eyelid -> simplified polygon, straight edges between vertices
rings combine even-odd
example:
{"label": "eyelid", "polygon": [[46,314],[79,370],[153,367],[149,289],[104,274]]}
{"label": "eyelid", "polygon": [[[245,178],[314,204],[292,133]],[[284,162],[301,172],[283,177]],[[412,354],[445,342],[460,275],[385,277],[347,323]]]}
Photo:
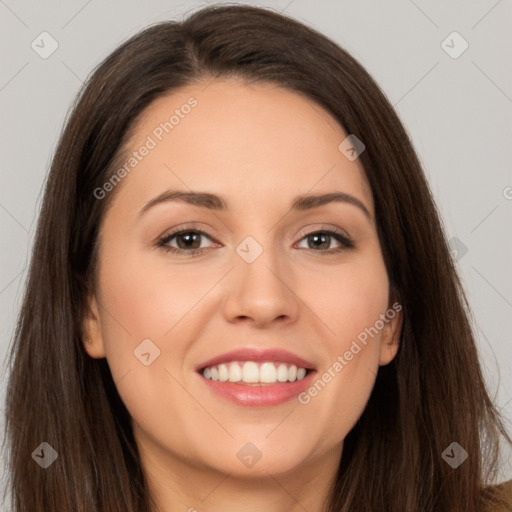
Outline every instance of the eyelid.
{"label": "eyelid", "polygon": [[309,225],[305,227],[301,230],[297,236],[302,240],[302,238],[311,234],[321,231],[331,231],[342,236],[348,240],[353,241],[352,237],[344,230],[336,226],[324,224],[317,225],[313,224],[309,224]]}
{"label": "eyelid", "polygon": [[206,232],[204,228],[200,227],[196,222],[191,224],[186,224],[180,227],[171,228],[165,231],[164,233],[157,237],[157,241],[166,238],[170,236],[179,234],[183,232],[192,231],[196,231],[200,233],[213,239],[214,237],[207,232]]}

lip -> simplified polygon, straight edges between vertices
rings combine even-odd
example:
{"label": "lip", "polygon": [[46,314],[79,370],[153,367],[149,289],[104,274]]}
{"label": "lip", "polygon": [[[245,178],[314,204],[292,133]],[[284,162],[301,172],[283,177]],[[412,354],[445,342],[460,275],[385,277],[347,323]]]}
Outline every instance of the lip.
{"label": "lip", "polygon": [[236,383],[215,381],[206,378],[198,372],[199,378],[215,393],[231,402],[241,406],[260,407],[267,407],[276,406],[285,402],[295,397],[310,387],[317,373],[317,370],[312,370],[300,381],[282,383],[278,383],[271,385],[241,385]]}
{"label": "lip", "polygon": [[295,364],[298,368],[301,367],[310,370],[317,370],[314,364],[286,350],[277,348],[267,349],[261,349],[250,347],[236,349],[225,353],[208,360],[200,364],[195,369],[199,372],[205,368],[232,361],[248,361],[261,362],[265,361],[272,362],[281,362]]}

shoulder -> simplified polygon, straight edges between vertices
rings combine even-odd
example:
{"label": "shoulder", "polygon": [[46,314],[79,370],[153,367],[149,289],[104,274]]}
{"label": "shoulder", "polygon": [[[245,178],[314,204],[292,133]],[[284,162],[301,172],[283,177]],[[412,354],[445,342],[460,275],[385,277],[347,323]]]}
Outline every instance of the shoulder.
{"label": "shoulder", "polygon": [[511,480],[492,486],[486,488],[485,494],[501,498],[501,499],[505,498],[511,504],[510,507],[505,507],[491,504],[487,507],[486,507],[484,512],[512,512],[512,480]]}

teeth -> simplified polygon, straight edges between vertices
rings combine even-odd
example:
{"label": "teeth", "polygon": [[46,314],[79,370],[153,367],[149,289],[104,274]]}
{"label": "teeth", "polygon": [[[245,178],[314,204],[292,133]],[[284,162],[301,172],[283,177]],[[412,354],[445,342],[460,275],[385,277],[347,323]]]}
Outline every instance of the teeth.
{"label": "teeth", "polygon": [[276,383],[277,373],[275,365],[271,363],[263,363],[259,370],[259,380],[263,383]]}
{"label": "teeth", "polygon": [[218,371],[219,381],[224,382],[228,380],[229,374],[227,366],[224,364],[220,364],[218,367]]}
{"label": "teeth", "polygon": [[253,361],[239,362],[233,362],[220,364],[216,366],[208,367],[203,370],[203,376],[207,379],[224,382],[238,382],[246,384],[273,384],[277,382],[290,382],[302,380],[306,374],[306,368],[298,368],[293,364],[289,366],[285,363],[263,362],[259,364]]}
{"label": "teeth", "polygon": [[242,380],[242,371],[241,366],[235,363],[232,363],[228,365],[229,367],[229,381],[232,382],[237,382],[241,380]]}
{"label": "teeth", "polygon": [[285,382],[287,381],[289,376],[287,366],[282,363],[278,366],[277,371],[277,379],[281,382]]}
{"label": "teeth", "polygon": [[242,381],[246,383],[255,383],[259,382],[259,369],[256,363],[252,362],[245,362],[242,368]]}

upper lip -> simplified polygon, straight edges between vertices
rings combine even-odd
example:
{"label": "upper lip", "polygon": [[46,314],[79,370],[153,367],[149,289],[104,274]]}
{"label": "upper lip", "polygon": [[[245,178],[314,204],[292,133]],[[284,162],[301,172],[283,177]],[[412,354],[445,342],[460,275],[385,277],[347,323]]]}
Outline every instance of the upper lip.
{"label": "upper lip", "polygon": [[300,367],[311,370],[316,370],[314,364],[286,350],[278,348],[266,349],[261,349],[248,347],[246,348],[236,349],[222,354],[201,363],[196,367],[196,371],[223,363],[233,361],[255,361],[253,362],[270,361],[281,362],[295,364],[298,368]]}

